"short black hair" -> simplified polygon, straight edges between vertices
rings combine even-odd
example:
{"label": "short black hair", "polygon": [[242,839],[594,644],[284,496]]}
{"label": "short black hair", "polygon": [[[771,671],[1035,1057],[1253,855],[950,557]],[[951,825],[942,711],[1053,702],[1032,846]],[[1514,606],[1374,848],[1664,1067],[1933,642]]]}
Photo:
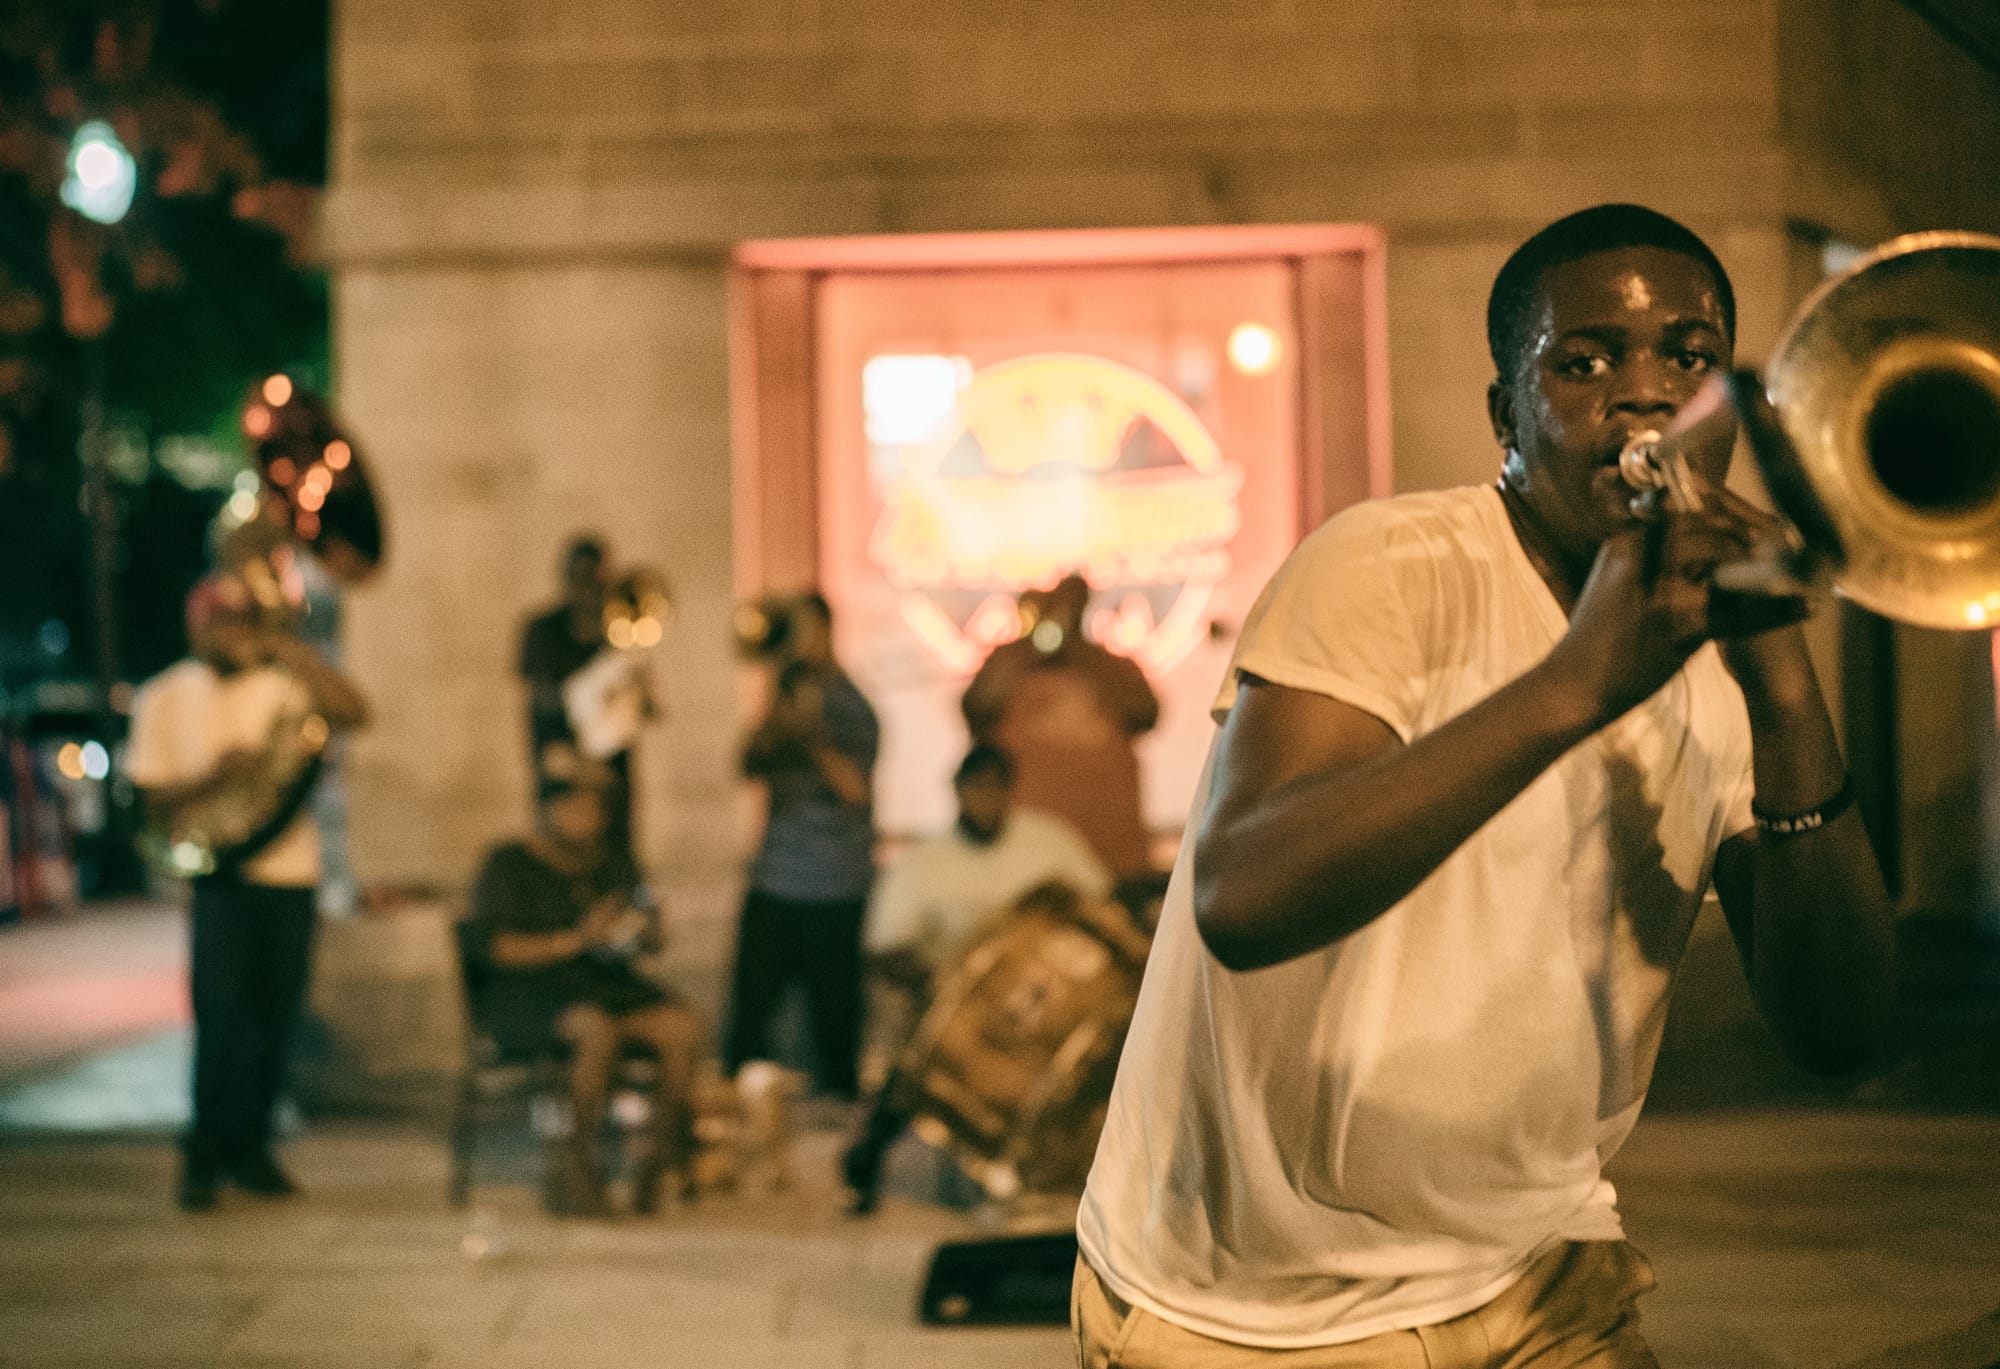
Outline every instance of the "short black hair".
{"label": "short black hair", "polygon": [[1684,255],[1703,265],[1715,280],[1726,334],[1733,343],[1736,325],[1734,289],[1718,257],[1698,235],[1674,219],[1641,205],[1611,202],[1566,215],[1537,232],[1513,252],[1495,278],[1487,306],[1487,340],[1499,378],[1507,380],[1521,357],[1534,318],[1542,276],[1552,267],[1600,252],[1630,247],[1652,247]]}
{"label": "short black hair", "polygon": [[606,547],[602,539],[592,534],[579,534],[571,538],[566,545],[561,562],[566,567],[583,558],[601,563],[607,559]]}
{"label": "short black hair", "polygon": [[996,777],[1004,783],[1011,783],[1015,773],[1013,762],[1004,750],[987,743],[979,743],[971,747],[956,769],[953,781],[955,786],[977,777],[989,775]]}

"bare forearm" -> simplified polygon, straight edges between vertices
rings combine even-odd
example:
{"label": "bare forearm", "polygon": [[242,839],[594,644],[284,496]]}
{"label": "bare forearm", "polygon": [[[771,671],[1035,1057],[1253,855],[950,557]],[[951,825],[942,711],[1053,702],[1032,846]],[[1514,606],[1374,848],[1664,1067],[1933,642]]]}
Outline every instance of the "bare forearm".
{"label": "bare forearm", "polygon": [[[1818,828],[1788,835],[1759,834],[1755,850],[1751,916],[1743,948],[1751,985],[1760,1010],[1797,1060],[1811,1068],[1836,1072],[1859,1066],[1877,1046],[1893,995],[1893,921],[1880,869],[1860,817],[1852,808]],[[1762,811],[1785,816],[1805,812],[1832,797],[1844,784],[1844,769],[1816,683],[1805,695],[1771,700],[1750,692],[1757,802]]]}
{"label": "bare forearm", "polygon": [[171,814],[177,808],[203,799],[223,788],[234,773],[225,767],[218,769],[199,779],[183,783],[146,786],[140,789],[141,800],[147,810],[155,816]]}
{"label": "bare forearm", "polygon": [[358,688],[310,645],[296,639],[280,637],[273,644],[272,653],[275,659],[299,679],[317,709],[332,727],[344,730],[364,726],[368,717],[368,706]]}
{"label": "bare forearm", "polygon": [[1879,868],[1858,814],[1851,810],[1818,830],[1785,837],[1760,837],[1756,856],[1751,931],[1745,950],[1750,982],[1759,1010],[1795,1060],[1809,1068],[1834,1074],[1859,1067],[1879,1046],[1893,998],[1893,923]]}
{"label": "bare forearm", "polygon": [[821,777],[842,803],[852,806],[866,806],[870,797],[868,773],[853,760],[829,745],[821,744],[814,747],[811,754],[814,765]]}
{"label": "bare forearm", "polygon": [[1211,950],[1232,969],[1258,968],[1314,951],[1363,927],[1409,893],[1536,777],[1601,723],[1588,698],[1544,663],[1429,735],[1349,767],[1301,776],[1233,814],[1210,813],[1204,823],[1195,867],[1198,921]]}
{"label": "bare forearm", "polygon": [[583,953],[588,944],[580,928],[542,934],[506,932],[496,934],[491,941],[489,954],[495,964],[512,969],[528,969],[545,967],[573,959]]}

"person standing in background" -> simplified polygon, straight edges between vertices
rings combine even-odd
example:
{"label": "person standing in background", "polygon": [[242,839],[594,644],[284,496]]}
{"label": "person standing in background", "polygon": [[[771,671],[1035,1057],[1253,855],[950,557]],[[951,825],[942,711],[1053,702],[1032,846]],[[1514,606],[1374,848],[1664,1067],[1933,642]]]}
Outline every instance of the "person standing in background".
{"label": "person standing in background", "polygon": [[[213,1208],[224,1180],[253,1195],[287,1196],[296,1189],[271,1152],[272,1111],[280,1088],[290,1036],[307,983],[320,867],[319,841],[305,792],[292,791],[248,844],[224,855],[217,871],[192,880],[190,973],[195,1035],[192,1122],[184,1141],[178,1204],[188,1212]],[[314,712],[336,733],[364,723],[367,707],[357,690],[302,640],[262,625],[247,589],[235,578],[217,575],[200,583],[188,602],[188,629],[193,655],[146,683],[135,696],[125,771],[156,818],[235,785],[258,784],[279,727],[290,717]]]}
{"label": "person standing in background", "polygon": [[747,1061],[768,1057],[770,1020],[786,987],[797,981],[806,991],[817,1055],[816,1078],[822,1091],[845,1100],[857,1097],[862,1003],[861,925],[873,876],[872,773],[879,746],[879,727],[873,707],[834,660],[831,609],[821,595],[812,592],[792,600],[774,665],[778,671],[772,704],[743,747],[743,770],[769,790],[766,830],[753,861],[739,933],[723,1062],[732,1076]]}
{"label": "person standing in background", "polygon": [[[565,755],[577,740],[564,695],[565,684],[606,648],[605,609],[609,576],[608,550],[596,536],[577,535],[567,545],[560,564],[560,601],[528,621],[521,634],[517,671],[527,688],[527,723],[531,765],[538,803],[550,780],[550,747]],[[603,797],[608,812],[607,856],[630,862],[634,859],[632,824],[633,762],[630,748],[600,758],[614,778]]]}
{"label": "person standing in background", "polygon": [[961,702],[973,739],[1005,751],[1016,767],[1018,804],[1068,819],[1121,881],[1150,873],[1152,862],[1141,807],[1139,771],[1133,742],[1158,723],[1159,702],[1137,663],[1085,638],[1082,624],[1092,590],[1083,576],[1070,574],[1049,589],[1023,601],[1037,616],[1029,634],[994,649],[970,683]]}

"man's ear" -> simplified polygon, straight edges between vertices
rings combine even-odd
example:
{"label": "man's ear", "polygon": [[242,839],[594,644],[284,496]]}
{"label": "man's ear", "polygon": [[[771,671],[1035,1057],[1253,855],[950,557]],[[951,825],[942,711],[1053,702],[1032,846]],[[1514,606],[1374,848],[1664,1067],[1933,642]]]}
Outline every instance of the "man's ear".
{"label": "man's ear", "polygon": [[1503,380],[1497,378],[1488,385],[1487,404],[1490,421],[1496,440],[1503,450],[1510,450],[1516,447],[1517,437],[1514,396],[1511,387]]}

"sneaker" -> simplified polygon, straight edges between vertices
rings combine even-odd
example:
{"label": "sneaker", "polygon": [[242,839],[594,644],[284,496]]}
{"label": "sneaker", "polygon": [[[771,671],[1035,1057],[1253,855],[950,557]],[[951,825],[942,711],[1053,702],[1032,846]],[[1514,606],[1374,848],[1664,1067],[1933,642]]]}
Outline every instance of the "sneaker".
{"label": "sneaker", "polygon": [[183,1158],[176,1195],[177,1206],[184,1212],[204,1212],[212,1210],[218,1204],[219,1174],[216,1164],[206,1159]]}
{"label": "sneaker", "polygon": [[264,1197],[289,1197],[298,1194],[298,1187],[279,1165],[271,1153],[266,1149],[240,1159],[228,1166],[228,1177],[232,1184],[245,1192]]}

